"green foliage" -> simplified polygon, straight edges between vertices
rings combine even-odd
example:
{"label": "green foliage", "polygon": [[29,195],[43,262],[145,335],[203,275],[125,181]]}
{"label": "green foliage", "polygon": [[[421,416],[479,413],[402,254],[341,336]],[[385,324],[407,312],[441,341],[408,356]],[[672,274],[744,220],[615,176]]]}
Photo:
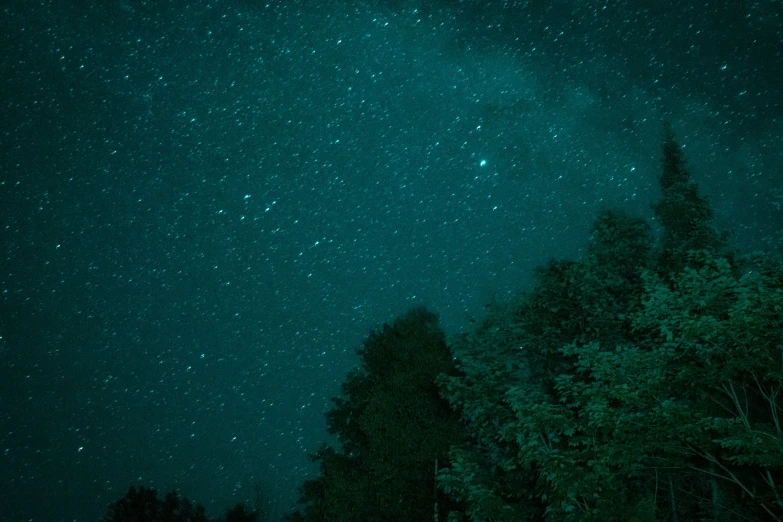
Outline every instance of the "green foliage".
{"label": "green foliage", "polygon": [[438,378],[442,393],[459,412],[474,441],[454,454],[452,467],[439,475],[441,486],[467,504],[467,515],[490,520],[510,519],[518,515],[535,520],[626,520],[783,518],[780,487],[783,458],[779,395],[783,387],[782,273],[768,262],[741,278],[738,264],[710,223],[712,211],[691,182],[681,151],[667,126],[664,141],[664,171],[661,177],[662,199],[654,208],[665,230],[659,250],[653,250],[650,230],[643,222],[616,211],[604,211],[597,217],[586,257],[578,261],[553,261],[537,272],[533,290],[505,304],[495,304],[473,330],[452,340],[460,374]]}
{"label": "green foliage", "polygon": [[451,468],[444,468],[438,476],[439,483],[444,491],[467,506],[464,514],[473,519],[478,518],[488,520],[500,520],[508,522],[526,521],[537,517],[538,513],[529,509],[523,504],[514,506],[505,501],[504,497],[508,497],[509,491],[504,495],[497,489],[504,486],[499,479],[481,466],[471,451],[454,447],[451,452]]}
{"label": "green foliage", "polygon": [[642,268],[651,264],[650,231],[642,222],[617,211],[604,211],[596,220],[587,258],[578,262],[553,262],[537,272],[537,282],[532,292],[504,305],[496,305],[474,331],[454,341],[455,353],[459,354],[460,376],[443,376],[438,381],[446,398],[460,411],[477,444],[473,450],[487,468],[503,479],[494,489],[487,486],[487,478],[479,481],[472,467],[457,466],[442,475],[443,485],[471,505],[471,514],[487,518],[499,517],[494,504],[499,497],[516,511],[534,519],[626,519],[635,509],[644,520],[645,502],[629,502],[624,478],[633,472],[633,458],[617,454],[613,461],[598,459],[598,444],[612,435],[595,427],[580,409],[587,398],[575,395],[566,384],[577,387],[590,379],[573,371],[579,355],[562,348],[573,342],[601,341],[609,344],[626,342],[631,329],[630,314],[639,306],[638,295],[642,288]]}
{"label": "green foliage", "polygon": [[[570,263],[565,272],[588,275],[573,280],[557,267],[550,264],[560,277],[544,279],[547,289],[539,289],[500,314],[496,312],[462,341],[460,369],[464,375],[440,378],[444,394],[461,413],[479,446],[498,448],[490,457],[475,450],[473,462],[462,455],[454,467],[440,476],[443,486],[470,506],[468,514],[503,519],[499,514],[505,506],[521,514],[524,497],[533,494],[546,505],[544,518],[555,520],[627,520],[632,505],[637,520],[654,520],[657,512],[676,509],[680,516],[733,516],[740,512],[758,517],[783,517],[780,482],[783,478],[783,436],[779,419],[783,379],[783,282],[779,276],[750,273],[740,278],[729,261],[705,251],[691,251],[687,258],[688,266],[668,283],[651,269],[640,274],[643,288],[640,300],[615,316],[616,327],[605,328],[628,335],[625,341],[609,345],[600,329],[586,334],[574,326],[574,317],[588,317],[584,311],[560,310],[563,287],[584,282],[569,294],[575,306],[605,301],[590,283],[590,275],[600,274],[603,268],[589,263]],[[576,339],[557,348],[562,373],[514,370],[534,365],[545,366],[545,359],[509,346],[536,346],[525,332],[538,328],[538,346],[551,346],[541,325],[555,322],[548,313],[559,314],[560,322]],[[503,494],[503,486],[490,480],[477,462],[506,471],[505,481],[515,473],[536,477],[515,493]],[[671,479],[671,490],[686,494],[686,501],[667,507],[665,481]],[[538,319],[531,329],[524,320]],[[528,500],[527,509],[539,506]]]}
{"label": "green foliage", "polygon": [[[781,410],[780,392],[783,388],[783,292],[780,276],[748,274],[739,278],[726,259],[713,258],[707,251],[690,252],[689,262],[699,268],[685,268],[670,291],[657,277],[649,276],[644,310],[635,319],[636,328],[647,334],[647,342],[666,347],[660,364],[677,369],[669,380],[671,388],[693,398],[688,421],[681,428],[680,443],[703,463],[712,464],[717,470],[711,472],[744,492],[767,514],[783,517],[783,503],[779,501],[781,472],[783,464],[783,437],[779,417]],[[753,473],[745,473],[749,467],[755,469]]]}

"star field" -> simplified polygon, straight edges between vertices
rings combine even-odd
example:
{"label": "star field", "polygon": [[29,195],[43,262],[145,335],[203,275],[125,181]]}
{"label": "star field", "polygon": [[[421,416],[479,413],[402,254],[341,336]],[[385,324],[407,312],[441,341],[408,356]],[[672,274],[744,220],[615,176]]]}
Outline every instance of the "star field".
{"label": "star field", "polygon": [[456,332],[492,298],[526,289],[534,268],[552,258],[577,257],[585,245],[595,212],[617,206],[652,221],[650,205],[657,197],[661,122],[670,119],[695,179],[715,210],[717,226],[734,231],[734,242],[744,250],[766,247],[782,225],[772,201],[783,180],[783,12],[779,1],[409,1],[250,2],[221,0],[188,2],[128,0],[92,3],[7,1],[0,9],[0,482],[0,519],[94,521],[133,484],[179,490],[216,516],[235,502],[252,503],[258,483],[287,511],[295,504],[297,487],[316,470],[306,457],[328,438],[323,416],[369,330],[421,303],[438,313],[447,332]]}

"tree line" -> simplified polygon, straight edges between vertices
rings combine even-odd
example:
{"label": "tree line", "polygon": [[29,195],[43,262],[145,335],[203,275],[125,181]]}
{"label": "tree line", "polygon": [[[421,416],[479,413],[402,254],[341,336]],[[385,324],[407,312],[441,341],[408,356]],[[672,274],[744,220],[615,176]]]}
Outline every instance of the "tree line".
{"label": "tree line", "polygon": [[[361,366],[349,373],[327,416],[327,429],[338,438],[338,447],[323,446],[310,458],[319,464],[319,475],[301,486],[299,509],[285,517],[288,522],[459,521],[588,521],[783,520],[783,432],[781,428],[783,377],[783,264],[780,252],[741,254],[731,248],[728,237],[714,229],[712,209],[691,178],[684,156],[669,125],[663,127],[660,197],[652,209],[662,232],[656,238],[646,221],[613,208],[600,211],[595,218],[585,255],[576,260],[553,260],[536,270],[532,288],[505,301],[494,300],[470,329],[447,338],[435,313],[420,307],[372,331],[358,351]],[[131,520],[108,517],[106,522]]]}

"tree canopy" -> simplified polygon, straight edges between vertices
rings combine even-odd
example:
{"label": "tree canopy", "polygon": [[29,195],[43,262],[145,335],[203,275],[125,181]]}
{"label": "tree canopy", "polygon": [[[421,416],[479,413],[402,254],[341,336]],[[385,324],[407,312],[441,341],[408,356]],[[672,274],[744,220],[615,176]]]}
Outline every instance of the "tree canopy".
{"label": "tree canopy", "polygon": [[[343,521],[349,522],[449,520],[516,521],[578,521],[783,520],[783,404],[783,260],[768,253],[739,257],[712,225],[712,209],[690,178],[682,151],[669,125],[664,127],[660,200],[652,208],[663,229],[658,243],[646,222],[617,209],[603,209],[595,217],[585,256],[575,260],[553,260],[536,270],[532,288],[506,301],[490,302],[485,315],[470,329],[447,340],[436,314],[420,306],[370,332],[358,351],[360,366],[349,373],[327,416],[328,431],[337,437],[338,447],[323,446],[310,458],[319,463],[320,475],[301,486],[300,510],[286,517],[289,522]],[[125,498],[112,505],[104,522],[206,522],[203,510],[171,493],[161,501],[153,490],[131,488]],[[226,514],[225,522],[251,522],[256,515],[237,506]]]}
{"label": "tree canopy", "polygon": [[438,378],[441,389],[471,433],[471,444],[452,448],[452,466],[439,472],[439,485],[467,506],[463,515],[481,520],[780,520],[783,515],[781,496],[783,441],[779,419],[783,381],[783,274],[771,263],[746,264],[743,276],[733,253],[711,225],[712,210],[691,181],[679,146],[667,125],[663,142],[662,200],[653,207],[664,228],[659,246],[652,242],[649,228],[640,220],[613,209],[597,215],[586,257],[575,261],[553,261],[537,271],[534,289],[492,309],[479,324],[454,342],[460,374]]}

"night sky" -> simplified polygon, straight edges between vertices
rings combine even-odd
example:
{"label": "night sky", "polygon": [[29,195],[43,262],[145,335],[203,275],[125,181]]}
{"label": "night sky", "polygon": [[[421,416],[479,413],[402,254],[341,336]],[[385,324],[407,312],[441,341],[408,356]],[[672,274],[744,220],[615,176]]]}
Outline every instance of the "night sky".
{"label": "night sky", "polygon": [[490,299],[527,289],[533,268],[552,258],[577,257],[585,248],[594,214],[604,207],[619,207],[653,222],[650,204],[657,198],[662,122],[667,118],[684,149],[693,177],[716,210],[716,225],[731,231],[742,250],[765,247],[783,223],[771,201],[783,182],[783,7],[781,0],[684,0],[374,1],[103,1],[7,0],[0,3],[0,520],[97,521],[132,483],[181,492],[217,516],[236,501],[251,502],[258,483],[288,511],[303,480],[317,470],[306,458],[328,439],[323,415],[357,357],[354,353],[371,329],[421,303],[439,314],[447,333],[464,329]]}

